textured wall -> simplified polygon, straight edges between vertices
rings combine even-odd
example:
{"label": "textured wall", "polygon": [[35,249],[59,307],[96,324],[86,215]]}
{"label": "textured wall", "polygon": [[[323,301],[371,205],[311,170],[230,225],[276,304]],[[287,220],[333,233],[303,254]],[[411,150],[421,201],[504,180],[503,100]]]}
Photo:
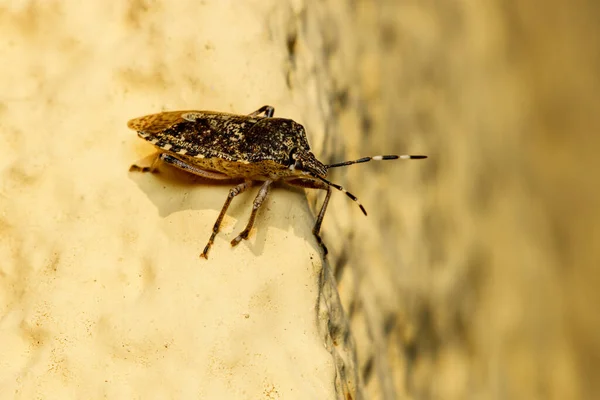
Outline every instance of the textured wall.
{"label": "textured wall", "polygon": [[[128,166],[153,150],[125,126],[128,119],[157,111],[195,108],[248,113],[265,104],[275,104],[277,114],[293,117],[319,130],[319,102],[326,102],[323,86],[314,73],[296,93],[290,89],[295,78],[288,76],[294,59],[289,55],[303,7],[275,2],[37,2],[3,3],[0,12],[2,74],[0,149],[0,226],[4,240],[0,241],[0,398],[342,398],[357,392],[354,348],[330,272],[323,268],[318,247],[311,233],[313,218],[302,190],[273,190],[250,239],[232,250],[228,242],[245,226],[255,192],[244,193],[233,204],[207,261],[198,258],[231,185],[204,183],[163,167],[157,175],[128,173]],[[308,60],[298,65],[313,68]]]}

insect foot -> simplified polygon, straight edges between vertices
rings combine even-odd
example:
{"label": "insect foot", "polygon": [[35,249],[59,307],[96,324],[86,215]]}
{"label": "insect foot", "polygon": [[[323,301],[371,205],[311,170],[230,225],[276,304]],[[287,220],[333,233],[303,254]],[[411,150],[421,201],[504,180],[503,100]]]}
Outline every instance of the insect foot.
{"label": "insect foot", "polygon": [[[356,197],[341,186],[327,180],[328,169],[373,161],[404,159],[422,159],[428,157],[423,155],[380,155],[326,165],[320,162],[311,151],[303,126],[290,119],[273,117],[274,107],[266,105],[247,115],[241,115],[210,111],[172,111],[153,114],[133,119],[128,122],[128,127],[137,131],[138,136],[152,144],[160,152],[155,162],[161,161],[192,174],[215,180],[229,180],[237,183],[230,191],[215,223],[209,240],[200,256],[206,259],[220,228],[222,221],[233,198],[253,186],[261,183],[261,187],[254,201],[251,215],[245,228],[230,244],[235,246],[248,237],[253,226],[258,212],[268,195],[270,186],[275,182],[306,188],[325,190],[327,194],[318,214],[312,231],[325,256],[328,252],[320,236],[320,230],[333,188],[343,192],[358,205],[366,216],[366,210]],[[153,172],[157,169],[154,162],[150,167],[131,166],[130,171]]]}
{"label": "insect foot", "polygon": [[139,161],[148,165],[142,165],[132,164],[129,169],[130,172],[144,172],[157,173],[159,172],[158,167],[160,163],[161,159],[161,154],[156,154],[149,156]]}
{"label": "insect foot", "polygon": [[142,167],[135,164],[134,164],[130,166],[129,171],[132,172],[157,172],[153,170],[152,171],[151,167]]}

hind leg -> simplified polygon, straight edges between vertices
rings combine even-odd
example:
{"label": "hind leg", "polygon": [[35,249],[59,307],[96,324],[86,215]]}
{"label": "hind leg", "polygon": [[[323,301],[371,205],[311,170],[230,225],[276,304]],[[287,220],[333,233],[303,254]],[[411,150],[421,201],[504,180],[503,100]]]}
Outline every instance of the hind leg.
{"label": "hind leg", "polygon": [[165,153],[161,153],[158,158],[163,162],[171,165],[177,168],[201,177],[209,179],[218,180],[227,180],[232,178],[225,174],[213,171],[206,170],[198,167],[192,164],[187,163],[169,154]]}
{"label": "hind leg", "polygon": [[129,169],[130,172],[147,172],[154,173],[158,172],[158,167],[161,161],[159,153],[156,153],[142,159],[139,163],[144,165],[132,164]]}
{"label": "hind leg", "polygon": [[270,118],[273,117],[274,113],[274,107],[268,105],[264,105],[266,106],[263,106],[257,110],[249,114],[249,116],[259,116],[259,115],[264,113],[266,117]]}
{"label": "hind leg", "polygon": [[233,179],[227,175],[218,172],[206,170],[185,162],[167,153],[158,153],[141,160],[146,162],[152,159],[151,163],[148,165],[142,166],[135,164],[131,165],[129,171],[136,172],[146,172],[157,173],[161,163],[169,164],[177,168],[193,174],[207,179],[222,180]]}

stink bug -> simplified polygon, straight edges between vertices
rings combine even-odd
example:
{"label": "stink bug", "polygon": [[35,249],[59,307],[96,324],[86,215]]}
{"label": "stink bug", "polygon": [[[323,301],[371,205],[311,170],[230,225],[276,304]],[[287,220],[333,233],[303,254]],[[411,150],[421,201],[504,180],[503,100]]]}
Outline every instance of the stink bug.
{"label": "stink bug", "polygon": [[322,222],[333,188],[342,191],[357,204],[366,216],[366,210],[356,197],[340,186],[326,179],[328,169],[376,160],[409,159],[421,159],[427,157],[422,155],[382,155],[326,165],[317,160],[310,149],[303,126],[290,119],[274,118],[274,107],[264,106],[249,115],[239,115],[207,111],[176,111],[154,114],[130,120],[127,127],[137,131],[138,135],[158,148],[158,155],[151,167],[131,166],[130,171],[155,172],[158,162],[165,162],[190,173],[209,179],[240,181],[230,191],[213,228],[212,233],[201,255],[206,259],[232,199],[258,182],[262,185],[254,201],[249,220],[244,230],[230,242],[233,247],[243,239],[247,239],[261,205],[267,196],[270,187],[275,181],[301,187],[326,190],[326,195],[312,232],[327,255],[327,250],[319,235]]}

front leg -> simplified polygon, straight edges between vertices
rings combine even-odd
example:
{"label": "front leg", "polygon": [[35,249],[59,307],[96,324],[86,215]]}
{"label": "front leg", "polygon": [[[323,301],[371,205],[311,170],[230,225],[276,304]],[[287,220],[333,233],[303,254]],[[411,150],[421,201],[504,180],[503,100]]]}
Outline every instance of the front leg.
{"label": "front leg", "polygon": [[332,192],[331,186],[327,186],[327,193],[318,215],[317,220],[313,229],[313,233],[315,236],[319,244],[323,249],[325,257],[328,253],[328,250],[322,240],[320,236],[320,230],[323,219],[330,199]]}
{"label": "front leg", "polygon": [[319,245],[323,250],[325,257],[328,253],[328,250],[320,236],[320,231],[324,216],[328,206],[332,192],[331,186],[327,185],[322,182],[313,180],[300,179],[296,179],[292,178],[292,179],[286,181],[287,184],[294,186],[306,188],[318,189],[322,189],[327,191],[325,198],[318,215],[314,226],[312,231]]}

